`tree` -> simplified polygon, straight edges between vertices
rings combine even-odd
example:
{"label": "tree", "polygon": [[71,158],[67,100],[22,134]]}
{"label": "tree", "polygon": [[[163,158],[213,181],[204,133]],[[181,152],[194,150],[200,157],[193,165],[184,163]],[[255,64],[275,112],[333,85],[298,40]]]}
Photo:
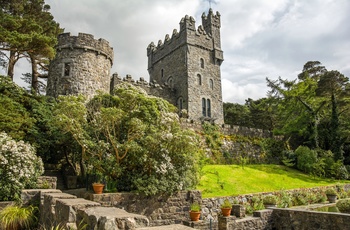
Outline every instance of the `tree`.
{"label": "tree", "polygon": [[318,82],[317,94],[321,96],[326,96],[330,98],[331,106],[331,117],[327,135],[329,143],[328,144],[327,149],[331,150],[334,154],[335,160],[344,161],[343,152],[343,146],[345,139],[341,137],[340,128],[340,124],[338,108],[339,100],[346,98],[349,94],[349,89],[350,85],[349,83],[349,79],[342,74],[337,71],[326,71],[320,78]]}
{"label": "tree", "polygon": [[223,103],[223,107],[225,124],[236,125],[248,127],[252,127],[252,125],[250,119],[250,115],[248,107],[246,105],[242,105],[237,103],[231,103],[227,102],[229,103]]}
{"label": "tree", "polygon": [[6,57],[8,61],[7,65],[8,69],[8,74],[13,80],[14,72],[14,66],[19,59],[25,57],[29,59],[32,67],[32,87],[34,91],[38,91],[38,77],[40,76],[38,66],[45,70],[48,59],[53,58],[55,53],[54,50],[54,46],[57,41],[57,35],[62,31],[59,27],[59,24],[54,21],[53,17],[49,11],[50,7],[42,0],[14,0],[10,1],[6,0],[0,0],[1,9],[0,14],[0,50],[8,52]]}
{"label": "tree", "polygon": [[200,149],[196,134],[187,130],[182,130],[174,107],[164,100],[156,97],[149,96],[144,92],[128,84],[120,84],[118,89],[112,94],[99,94],[87,103],[81,97],[67,96],[59,97],[59,102],[55,113],[56,123],[66,132],[71,134],[74,139],[81,147],[82,162],[86,167],[88,171],[98,173],[113,180],[117,180],[119,189],[125,191],[136,190],[148,195],[159,193],[169,193],[193,186],[197,180],[197,173],[196,162]]}

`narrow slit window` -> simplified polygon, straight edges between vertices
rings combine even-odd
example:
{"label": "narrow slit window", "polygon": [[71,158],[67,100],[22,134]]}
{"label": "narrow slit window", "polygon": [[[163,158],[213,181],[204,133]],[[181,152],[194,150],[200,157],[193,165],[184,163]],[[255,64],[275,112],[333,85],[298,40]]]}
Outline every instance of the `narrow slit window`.
{"label": "narrow slit window", "polygon": [[203,117],[206,117],[206,99],[204,98],[202,98],[202,113]]}
{"label": "narrow slit window", "polygon": [[202,85],[202,78],[200,74],[197,74],[197,81],[198,85]]}
{"label": "narrow slit window", "polygon": [[178,108],[180,112],[183,108],[183,99],[181,96],[178,100]]}
{"label": "narrow slit window", "polygon": [[207,116],[210,117],[211,117],[211,103],[210,99],[207,99]]}
{"label": "narrow slit window", "polygon": [[209,85],[210,89],[213,89],[214,86],[212,85],[214,84],[212,79],[209,80]]}
{"label": "narrow slit window", "polygon": [[201,68],[204,68],[204,59],[202,57],[200,60],[200,64]]}
{"label": "narrow slit window", "polygon": [[70,72],[71,64],[69,63],[64,63],[64,76],[70,76]]}

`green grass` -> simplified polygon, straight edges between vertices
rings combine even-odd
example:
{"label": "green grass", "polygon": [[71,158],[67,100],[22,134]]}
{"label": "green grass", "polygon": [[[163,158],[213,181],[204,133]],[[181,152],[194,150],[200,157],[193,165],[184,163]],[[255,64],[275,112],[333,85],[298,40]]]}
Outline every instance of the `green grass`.
{"label": "green grass", "polygon": [[202,175],[199,184],[196,189],[201,190],[203,198],[226,196],[235,196],[241,194],[245,194],[262,192],[266,192],[299,188],[308,188],[321,186],[332,185],[339,183],[349,183],[349,181],[342,181],[320,178],[316,178],[287,167],[279,165],[246,165],[243,170],[242,167],[238,165],[207,165],[202,170]]}

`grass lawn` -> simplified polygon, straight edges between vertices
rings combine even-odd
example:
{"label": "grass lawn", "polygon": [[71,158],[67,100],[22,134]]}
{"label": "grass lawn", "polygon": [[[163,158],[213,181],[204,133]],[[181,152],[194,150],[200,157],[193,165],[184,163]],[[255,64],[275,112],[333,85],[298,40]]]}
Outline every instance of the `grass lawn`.
{"label": "grass lawn", "polygon": [[242,167],[238,165],[207,165],[202,170],[202,175],[199,184],[196,189],[201,190],[203,198],[226,196],[233,196],[241,194],[245,194],[263,192],[276,191],[284,189],[307,188],[320,186],[333,185],[339,183],[349,183],[350,181],[342,181],[320,178],[315,178],[296,170],[280,165],[246,165],[243,170]]}

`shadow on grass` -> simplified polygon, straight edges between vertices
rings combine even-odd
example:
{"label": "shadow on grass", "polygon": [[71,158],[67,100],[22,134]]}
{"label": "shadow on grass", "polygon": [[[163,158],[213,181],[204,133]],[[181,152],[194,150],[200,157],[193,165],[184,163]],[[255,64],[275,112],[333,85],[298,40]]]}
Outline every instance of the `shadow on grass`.
{"label": "shadow on grass", "polygon": [[308,183],[319,183],[323,184],[336,183],[345,183],[350,181],[338,180],[330,179],[317,177],[303,173],[295,169],[290,168],[286,166],[278,165],[267,165],[263,164],[265,165],[246,165],[245,167],[265,172],[271,174],[275,174],[280,176],[284,176],[295,179],[298,179]]}

